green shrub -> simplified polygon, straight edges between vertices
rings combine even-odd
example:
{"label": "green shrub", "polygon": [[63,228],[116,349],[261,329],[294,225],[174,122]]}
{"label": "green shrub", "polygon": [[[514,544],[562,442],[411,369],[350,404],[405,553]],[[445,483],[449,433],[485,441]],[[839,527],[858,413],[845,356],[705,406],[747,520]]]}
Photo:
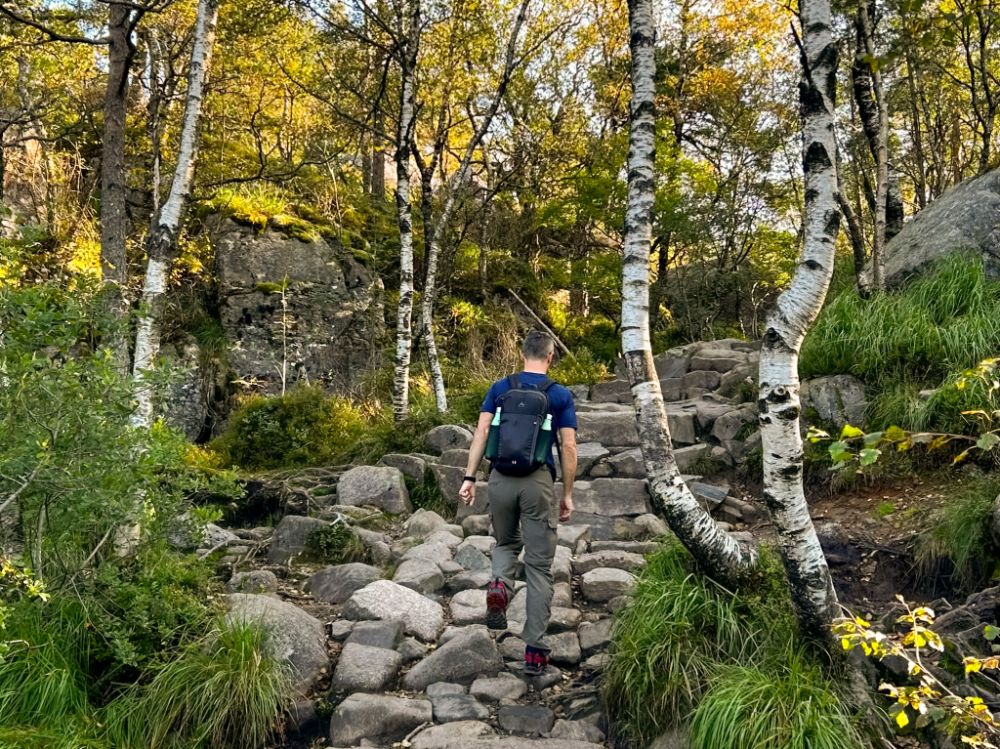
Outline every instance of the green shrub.
{"label": "green shrub", "polygon": [[611,660],[605,674],[604,695],[609,714],[617,729],[631,744],[646,745],[673,723],[680,722],[699,702],[719,664],[768,662],[786,653],[795,632],[786,585],[778,563],[765,553],[761,571],[743,596],[736,596],[695,571],[690,555],[676,543],[664,546],[648,558],[648,564],[638,578],[631,603],[619,614],[614,627]]}
{"label": "green shrub", "polygon": [[994,502],[1000,492],[1000,477],[994,476],[979,477],[957,486],[954,494],[930,519],[926,530],[918,536],[915,551],[915,559],[922,578],[928,578],[938,575],[950,578],[955,589],[970,591],[987,582],[1000,568],[1000,550],[993,541],[990,531],[991,515]]}
{"label": "green shrub", "polygon": [[302,386],[281,397],[254,396],[234,412],[224,433],[211,444],[212,449],[220,454],[224,462],[249,469],[258,469],[329,464],[343,459],[365,433],[367,427],[361,412],[346,399],[327,396],[320,387]]}
{"label": "green shrub", "polygon": [[959,374],[1000,351],[1000,283],[986,279],[981,262],[959,254],[940,261],[936,267],[899,292],[881,293],[864,300],[852,288],[842,292],[827,305],[803,345],[799,368],[803,378],[827,374],[852,373],[864,381],[869,390],[869,421],[875,429],[893,424],[909,429],[951,429],[969,426],[960,413],[963,408],[981,407],[983,394],[972,387],[959,397],[954,388],[923,402],[916,393],[956,379]]}
{"label": "green shrub", "polygon": [[268,652],[264,630],[255,623],[224,623],[216,630],[186,648],[180,656],[159,669],[147,684],[138,685],[108,710],[109,731],[120,749],[158,749],[172,747],[191,749],[237,749],[260,746],[271,734],[280,711],[293,695],[291,679],[285,667]]}
{"label": "green shrub", "polygon": [[310,558],[329,564],[341,564],[353,562],[370,562],[370,557],[367,548],[347,524],[339,522],[315,530],[308,536],[306,544],[307,553]]}
{"label": "green shrub", "polygon": [[433,473],[430,469],[426,469],[421,481],[408,476],[404,477],[408,490],[411,503],[415,509],[422,509],[436,512],[446,519],[452,520],[455,515],[455,506],[445,498],[439,486]]}
{"label": "green shrub", "polygon": [[609,379],[611,373],[606,363],[596,358],[587,347],[581,347],[575,353],[561,358],[556,365],[551,368],[550,374],[552,379],[567,385],[592,385]]}
{"label": "green shrub", "polygon": [[801,654],[795,653],[784,663],[764,669],[756,666],[732,663],[721,665],[714,670],[711,685],[691,715],[690,732],[692,749],[862,749],[866,744],[853,724],[848,711],[822,670]]}

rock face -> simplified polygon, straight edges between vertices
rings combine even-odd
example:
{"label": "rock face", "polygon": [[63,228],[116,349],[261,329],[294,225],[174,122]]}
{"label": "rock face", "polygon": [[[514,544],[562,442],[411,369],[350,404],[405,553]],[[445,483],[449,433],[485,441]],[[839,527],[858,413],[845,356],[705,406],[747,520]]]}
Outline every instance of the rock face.
{"label": "rock face", "polygon": [[231,344],[228,348],[228,360],[237,377],[259,381],[268,392],[279,392],[283,361],[290,383],[305,379],[341,388],[352,384],[377,356],[385,330],[381,308],[381,283],[376,275],[331,240],[303,241],[269,229],[260,232],[216,215],[205,221],[215,251],[220,321]]}
{"label": "rock face", "polygon": [[[899,287],[939,258],[961,251],[981,257],[988,276],[1000,279],[1000,169],[954,186],[916,215],[885,247],[885,279],[888,287]],[[871,269],[869,265],[865,270],[864,279],[871,281]]]}
{"label": "rock face", "polygon": [[230,606],[227,621],[259,623],[268,634],[267,646],[274,657],[288,663],[292,670],[296,688],[303,692],[307,691],[329,664],[329,658],[326,648],[326,638],[322,623],[296,606],[266,595],[242,594],[228,595]]}
{"label": "rock face", "polygon": [[412,508],[403,476],[399,469],[390,467],[360,466],[349,470],[341,476],[337,486],[338,504],[352,506],[371,505],[391,514],[399,514],[411,512]]}

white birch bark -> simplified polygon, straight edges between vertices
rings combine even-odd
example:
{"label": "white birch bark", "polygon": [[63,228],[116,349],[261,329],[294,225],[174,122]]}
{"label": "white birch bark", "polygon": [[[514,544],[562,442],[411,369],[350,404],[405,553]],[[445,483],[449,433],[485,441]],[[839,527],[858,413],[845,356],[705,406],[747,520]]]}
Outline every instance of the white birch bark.
{"label": "white birch bark", "polygon": [[147,380],[147,375],[159,350],[162,307],[170,267],[176,247],[178,230],[184,205],[190,192],[197,154],[197,131],[202,105],[204,85],[212,55],[219,4],[217,0],[200,0],[197,13],[189,71],[189,76],[178,156],[169,194],[160,211],[156,226],[148,241],[148,262],[142,298],[144,312],[138,323],[133,374],[137,387],[136,393],[138,404],[132,418],[133,426],[151,426],[154,414],[152,389]]}
{"label": "white birch bark", "polygon": [[802,631],[824,643],[832,638],[829,626],[839,610],[828,567],[810,516],[803,489],[803,450],[799,419],[801,409],[797,366],[799,349],[807,331],[822,307],[832,274],[839,219],[835,154],[834,111],[837,52],[831,29],[830,0],[800,0],[799,13],[802,32],[802,78],[800,84],[800,104],[803,132],[803,163],[805,186],[804,244],[801,259],[790,287],[782,293],[767,319],[760,364],[759,417],[763,445],[764,497],[776,531]]}
{"label": "white birch bark", "polygon": [[887,212],[889,184],[888,149],[888,108],[880,70],[875,61],[874,36],[873,26],[868,10],[868,0],[863,0],[859,5],[859,18],[861,22],[865,47],[878,113],[878,131],[876,155],[877,168],[876,183],[875,227],[872,251],[872,288],[878,292],[884,289],[884,251],[887,235]]}
{"label": "white birch bark", "polygon": [[520,31],[525,21],[530,0],[522,0],[506,48],[504,67],[497,89],[473,136],[467,146],[459,167],[448,187],[444,204],[432,231],[427,247],[427,266],[426,279],[421,308],[421,328],[425,342],[430,365],[437,409],[442,412],[448,409],[445,385],[434,334],[433,311],[437,291],[436,284],[437,267],[440,254],[441,236],[456,206],[456,197],[467,176],[474,154],[491,126],[517,64],[516,51]]}
{"label": "white birch bark", "polygon": [[420,0],[409,0],[409,27],[402,39],[399,60],[401,77],[400,112],[398,121],[396,159],[397,183],[395,196],[400,237],[400,292],[397,319],[397,340],[395,360],[393,399],[394,420],[398,423],[408,417],[409,372],[412,348],[412,317],[414,301],[413,242],[412,211],[410,193],[409,166],[415,117],[415,71],[420,35]]}
{"label": "white birch bark", "polygon": [[622,345],[634,402],[642,452],[654,504],[677,537],[693,555],[707,574],[722,582],[732,584],[756,563],[755,552],[741,545],[721,529],[697,501],[683,480],[673,454],[666,411],[653,360],[649,329],[649,273],[652,236],[652,211],[655,195],[655,65],[654,48],[655,28],[652,0],[629,0],[630,42],[632,65],[632,89],[630,141],[628,160],[628,193],[625,222],[622,307]]}

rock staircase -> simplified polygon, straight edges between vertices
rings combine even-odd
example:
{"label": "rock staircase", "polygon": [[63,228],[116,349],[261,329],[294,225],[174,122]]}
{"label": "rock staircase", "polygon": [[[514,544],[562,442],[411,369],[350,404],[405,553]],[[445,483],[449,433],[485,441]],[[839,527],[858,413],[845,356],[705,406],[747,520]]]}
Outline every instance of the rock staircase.
{"label": "rock staircase", "polygon": [[[228,548],[221,567],[230,572],[230,616],[260,619],[271,632],[274,651],[290,663],[303,699],[290,711],[287,747],[409,747],[413,749],[595,749],[604,744],[607,727],[597,689],[606,662],[613,615],[626,601],[635,576],[666,526],[651,510],[628,385],[620,380],[575,390],[579,422],[579,463],[574,492],[576,511],[570,523],[560,525],[553,571],[556,583],[550,630],[552,666],[541,678],[521,677],[526,592],[519,582],[509,610],[509,630],[500,634],[485,629],[485,592],[494,540],[489,536],[488,483],[481,481],[471,508],[456,503],[472,437],[468,426],[438,426],[427,435],[424,453],[385,455],[380,465],[339,470],[317,469],[278,477],[273,505],[285,514],[273,529],[212,530],[210,545]],[[753,382],[758,354],[745,341],[727,340],[681,347],[656,358],[677,457],[695,493],[730,531],[748,537],[744,526],[757,520],[759,507],[731,494],[728,484],[700,482],[703,473],[736,465],[758,444]],[[310,535],[335,523],[348,523],[372,562],[319,567],[303,561]],[[422,480],[430,470],[447,500],[455,504],[455,523],[423,509],[413,512],[404,477]],[[393,516],[391,526],[366,530],[367,520]]]}

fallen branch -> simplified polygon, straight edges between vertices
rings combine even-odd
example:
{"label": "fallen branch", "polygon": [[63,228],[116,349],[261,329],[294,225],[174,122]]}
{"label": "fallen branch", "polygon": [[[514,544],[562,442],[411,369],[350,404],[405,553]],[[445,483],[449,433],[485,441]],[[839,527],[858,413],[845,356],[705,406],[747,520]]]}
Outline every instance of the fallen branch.
{"label": "fallen branch", "polygon": [[572,355],[569,349],[554,332],[530,307],[513,289],[507,289],[513,297],[543,329],[547,334],[551,336],[562,352],[568,356]]}

